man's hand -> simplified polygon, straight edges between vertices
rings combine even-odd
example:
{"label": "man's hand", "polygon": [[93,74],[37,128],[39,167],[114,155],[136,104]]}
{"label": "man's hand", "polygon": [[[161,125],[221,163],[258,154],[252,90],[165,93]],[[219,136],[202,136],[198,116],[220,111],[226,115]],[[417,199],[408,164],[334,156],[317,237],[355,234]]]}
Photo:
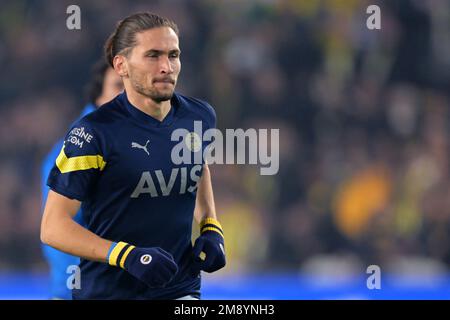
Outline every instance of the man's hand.
{"label": "man's hand", "polygon": [[[210,218],[206,218],[201,222],[200,227],[201,235],[196,240],[193,248],[194,260],[194,267],[198,270],[202,270],[210,273],[218,270],[224,267],[226,263],[223,232],[220,224],[217,220]],[[205,255],[204,260],[201,256],[202,251]]]}
{"label": "man's hand", "polygon": [[145,283],[150,287],[164,287],[172,280],[178,271],[178,268],[171,254],[159,247],[141,248],[133,246],[124,242],[118,242],[113,244],[108,255],[108,263],[114,266],[118,266],[126,270],[135,277]]}

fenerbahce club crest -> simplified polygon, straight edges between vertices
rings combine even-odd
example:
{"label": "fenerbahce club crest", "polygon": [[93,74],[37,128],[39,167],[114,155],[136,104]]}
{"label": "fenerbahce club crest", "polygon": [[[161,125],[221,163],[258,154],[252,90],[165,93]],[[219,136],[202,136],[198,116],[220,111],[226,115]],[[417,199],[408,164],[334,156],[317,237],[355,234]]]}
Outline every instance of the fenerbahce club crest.
{"label": "fenerbahce club crest", "polygon": [[196,152],[200,151],[201,147],[201,141],[200,137],[197,133],[193,132],[189,132],[185,137],[184,140],[187,147],[191,152]]}

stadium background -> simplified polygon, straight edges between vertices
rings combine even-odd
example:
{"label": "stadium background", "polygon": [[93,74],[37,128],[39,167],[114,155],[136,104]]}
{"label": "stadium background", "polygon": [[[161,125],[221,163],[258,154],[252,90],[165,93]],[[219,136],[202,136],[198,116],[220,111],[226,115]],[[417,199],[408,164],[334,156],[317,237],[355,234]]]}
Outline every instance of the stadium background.
{"label": "stadium background", "polygon": [[[40,163],[56,139],[63,135],[84,104],[82,92],[92,64],[102,53],[102,45],[118,20],[133,12],[148,10],[173,18],[181,28],[182,70],[178,91],[210,101],[216,109],[219,128],[280,128],[280,172],[274,176],[260,176],[257,166],[215,165],[212,169],[217,207],[227,235],[228,267],[212,276],[204,276],[204,298],[308,299],[450,298],[450,183],[449,174],[450,2],[446,0],[416,0],[374,1],[338,0],[122,1],[115,0],[41,1],[0,1],[0,63],[2,67],[0,88],[0,299],[46,299],[48,286],[47,267],[40,250],[39,231],[41,209],[39,183]],[[371,3],[381,6],[381,30],[368,30],[366,9]],[[382,290],[368,290],[366,268],[370,265],[381,266]],[[66,8],[73,3],[81,7],[81,30],[68,30]]]}

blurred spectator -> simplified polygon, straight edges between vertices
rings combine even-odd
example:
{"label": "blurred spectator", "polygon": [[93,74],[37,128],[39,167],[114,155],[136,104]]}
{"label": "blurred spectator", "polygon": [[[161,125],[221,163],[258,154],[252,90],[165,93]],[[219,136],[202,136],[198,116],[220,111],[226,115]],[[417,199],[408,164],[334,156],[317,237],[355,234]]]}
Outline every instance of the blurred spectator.
{"label": "blurred spectator", "polygon": [[[355,1],[318,0],[188,1],[122,1],[116,0],[78,1],[82,14],[82,30],[72,32],[65,27],[67,0],[53,3],[20,0],[3,4],[0,16],[0,61],[4,67],[0,96],[0,213],[0,247],[3,253],[0,268],[13,270],[43,267],[39,246],[39,162],[56,138],[64,133],[82,101],[76,94],[87,80],[89,68],[117,20],[134,11],[149,10],[174,18],[180,26],[183,69],[178,90],[210,101],[217,111],[219,128],[280,128],[280,170],[276,176],[260,176],[254,166],[212,165],[216,200],[227,237],[231,271],[278,268],[295,269],[322,261],[341,263],[339,256],[360,260],[349,264],[348,269],[353,271],[358,265],[385,264],[410,256],[428,259],[450,267],[450,187],[449,158],[450,136],[449,116],[450,56],[449,36],[450,13],[448,0]],[[368,30],[365,25],[368,4],[379,4],[382,12],[382,30]]]}

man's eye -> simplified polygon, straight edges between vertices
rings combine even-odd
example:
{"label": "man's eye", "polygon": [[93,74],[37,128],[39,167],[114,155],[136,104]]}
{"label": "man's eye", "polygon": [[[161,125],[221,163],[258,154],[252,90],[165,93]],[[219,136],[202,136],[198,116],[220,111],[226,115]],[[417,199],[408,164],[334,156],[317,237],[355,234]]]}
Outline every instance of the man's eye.
{"label": "man's eye", "polygon": [[179,57],[179,53],[173,53],[168,56],[171,58],[178,58]]}

